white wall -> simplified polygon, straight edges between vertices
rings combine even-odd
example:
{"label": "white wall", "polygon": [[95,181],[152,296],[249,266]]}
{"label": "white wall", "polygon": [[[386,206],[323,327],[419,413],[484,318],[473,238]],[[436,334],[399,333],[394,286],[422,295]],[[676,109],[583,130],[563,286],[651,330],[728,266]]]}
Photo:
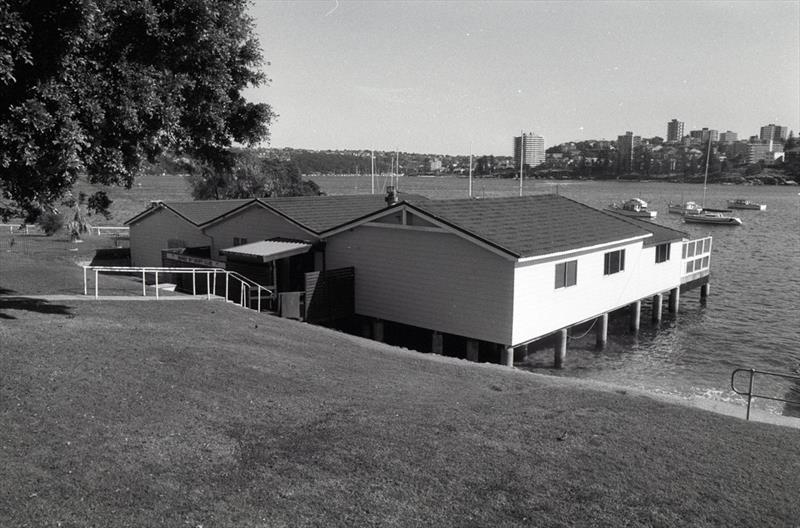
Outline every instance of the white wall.
{"label": "white wall", "polygon": [[206,228],[205,233],[213,238],[212,256],[217,257],[220,249],[226,249],[232,247],[234,237],[246,239],[250,243],[275,237],[281,237],[301,240],[316,241],[316,237],[280,216],[259,206],[252,206]]}
{"label": "white wall", "polygon": [[[618,308],[647,297],[679,286],[681,265],[681,242],[671,243],[670,261],[655,264],[655,247],[643,248],[640,242],[606,248],[597,252],[538,263],[518,263],[515,270],[513,344],[519,344],[543,336],[570,325]],[[555,289],[555,267],[558,262],[577,260],[577,283],[573,286]],[[619,249],[626,249],[624,272],[604,276],[604,253]]]}
{"label": "white wall", "polygon": [[328,268],[355,266],[355,307],[358,314],[497,343],[510,344],[514,262],[504,258],[450,233],[394,226],[378,227],[364,225],[331,237],[327,242],[326,255]]}
{"label": "white wall", "polygon": [[202,246],[211,245],[210,239],[202,234],[200,229],[167,209],[162,208],[130,226],[131,265],[141,267],[158,267],[162,266],[161,250],[167,248],[169,239],[183,240],[187,246]]}

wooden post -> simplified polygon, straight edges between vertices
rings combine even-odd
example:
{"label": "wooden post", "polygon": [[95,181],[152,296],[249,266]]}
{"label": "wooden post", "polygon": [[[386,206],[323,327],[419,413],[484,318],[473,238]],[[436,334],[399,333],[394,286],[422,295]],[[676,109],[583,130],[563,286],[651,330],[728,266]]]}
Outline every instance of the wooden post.
{"label": "wooden post", "polygon": [[257,291],[258,298],[257,301],[257,309],[260,314],[261,310],[261,287],[259,284]]}
{"label": "wooden post", "polygon": [[192,284],[193,296],[197,295],[196,294],[196,270],[194,269],[192,269]]}
{"label": "wooden post", "polygon": [[142,273],[142,282],[143,296],[146,296],[146,272],[143,268]]}
{"label": "wooden post", "polygon": [[680,288],[676,287],[670,291],[669,302],[669,313],[677,313],[679,308]]}
{"label": "wooden post", "polygon": [[155,271],[155,288],[156,300],[160,299],[159,298],[159,288],[158,275],[158,271]]}
{"label": "wooden post", "polygon": [[442,355],[443,351],[443,335],[439,332],[433,330],[432,337],[432,353],[435,354]]}
{"label": "wooden post", "polygon": [[567,346],[567,334],[568,330],[565,328],[558,331],[557,336],[556,343],[554,349],[554,368],[563,368],[563,363],[566,356]]}
{"label": "wooden post", "polygon": [[513,367],[514,363],[514,347],[510,346],[501,349],[501,363],[508,367]]}
{"label": "wooden post", "polygon": [[210,272],[208,272],[206,273],[207,281],[207,299],[210,300],[211,296],[211,291],[210,276]]}
{"label": "wooden post", "polygon": [[466,347],[466,355],[468,361],[479,362],[479,342],[474,340],[467,340]]}
{"label": "wooden post", "polygon": [[708,297],[710,293],[710,284],[708,283],[704,283],[706,284],[701,285],[700,292],[700,298],[701,302],[706,302]]}
{"label": "wooden post", "polygon": [[229,299],[229,274],[226,270],[225,275],[225,297],[226,303]]}
{"label": "wooden post", "polygon": [[657,294],[653,296],[652,305],[652,321],[655,323],[660,323],[662,316],[662,306],[663,298],[662,294]]}
{"label": "wooden post", "polygon": [[383,321],[377,319],[373,321],[372,327],[373,333],[372,331],[373,339],[376,341],[383,342],[384,338],[384,325]]}
{"label": "wooden post", "polygon": [[597,321],[596,334],[596,344],[597,348],[604,348],[607,343],[608,319],[609,316],[607,312],[598,317]]}
{"label": "wooden post", "polygon": [[83,268],[84,289],[84,295],[88,295],[87,275],[87,268],[85,265]]}
{"label": "wooden post", "polygon": [[99,270],[95,269],[95,298],[98,298],[98,271]]}
{"label": "wooden post", "polygon": [[636,300],[631,306],[632,311],[631,316],[631,330],[634,332],[638,332],[640,327],[641,300]]}

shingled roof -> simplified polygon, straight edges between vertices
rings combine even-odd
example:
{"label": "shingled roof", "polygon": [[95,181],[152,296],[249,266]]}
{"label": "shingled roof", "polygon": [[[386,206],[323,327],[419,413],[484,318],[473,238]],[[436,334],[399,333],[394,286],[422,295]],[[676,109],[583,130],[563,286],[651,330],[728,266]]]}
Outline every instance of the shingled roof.
{"label": "shingled roof", "polygon": [[[388,207],[385,201],[385,195],[370,195],[313,196],[268,198],[261,199],[267,206],[307,229],[318,234],[350,222],[355,221]],[[398,199],[410,203],[422,203],[429,200],[422,195],[405,194],[400,193]]]}
{"label": "shingled roof", "polygon": [[651,237],[652,230],[564,197],[555,195],[535,195],[520,197],[483,199],[433,200],[409,205],[413,208],[427,214],[444,223],[480,239],[519,258],[540,256],[639,237]]}
{"label": "shingled roof", "polygon": [[[155,202],[153,206],[124,223],[129,226],[162,207],[166,208],[194,225],[201,227],[243,208],[255,205],[260,205],[270,209],[312,232],[319,233],[361,218],[386,208],[385,195],[346,195],[260,198],[225,200],[212,200],[177,202]],[[427,200],[425,196],[399,193],[398,198],[409,203],[419,203]]]}

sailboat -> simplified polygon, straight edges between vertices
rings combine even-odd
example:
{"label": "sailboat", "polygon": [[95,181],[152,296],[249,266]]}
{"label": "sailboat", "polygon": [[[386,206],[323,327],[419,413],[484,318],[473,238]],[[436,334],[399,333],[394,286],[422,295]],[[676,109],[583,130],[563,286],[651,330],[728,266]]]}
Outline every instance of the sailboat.
{"label": "sailboat", "polygon": [[720,211],[712,211],[705,208],[705,204],[707,188],[707,181],[711,147],[711,138],[709,137],[707,156],[704,178],[703,199],[699,211],[689,210],[684,210],[683,218],[685,223],[721,225],[732,225],[730,226],[742,225],[741,219],[737,217],[729,216]]}

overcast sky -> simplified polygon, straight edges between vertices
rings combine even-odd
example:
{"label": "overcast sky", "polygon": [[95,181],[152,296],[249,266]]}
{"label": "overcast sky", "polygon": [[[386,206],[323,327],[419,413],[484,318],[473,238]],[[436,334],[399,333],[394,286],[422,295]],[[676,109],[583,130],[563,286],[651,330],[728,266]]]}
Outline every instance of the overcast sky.
{"label": "overcast sky", "polygon": [[395,150],[444,154],[512,154],[512,137],[522,130],[543,135],[547,146],[579,139],[613,139],[629,130],[644,137],[666,136],[666,123],[674,117],[686,123],[686,132],[704,127],[738,132],[740,139],[758,134],[760,126],[773,122],[798,132],[800,124],[800,1],[662,2],[601,2],[597,1],[523,2],[276,1],[254,0],[253,10],[271,84],[246,92],[249,99],[269,103],[280,116],[271,128],[273,147]]}

